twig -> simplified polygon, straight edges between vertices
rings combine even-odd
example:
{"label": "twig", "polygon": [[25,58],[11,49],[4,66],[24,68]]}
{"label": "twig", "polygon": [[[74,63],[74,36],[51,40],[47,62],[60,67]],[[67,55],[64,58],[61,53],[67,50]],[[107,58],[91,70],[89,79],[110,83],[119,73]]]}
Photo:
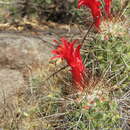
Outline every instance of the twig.
{"label": "twig", "polygon": [[67,68],[68,67],[70,66],[67,65],[61,68],[55,72],[53,73],[49,76],[42,82],[44,82],[52,77],[61,71]]}
{"label": "twig", "polygon": [[127,9],[128,8],[129,0],[126,0],[123,4],[121,10],[119,11],[118,18],[117,20],[121,18]]}
{"label": "twig", "polygon": [[93,22],[89,27],[87,32],[85,34],[81,40],[81,46],[83,46],[85,38],[87,37],[89,33],[95,22]]}
{"label": "twig", "polygon": [[58,113],[46,116],[41,119],[44,119],[53,117],[57,117],[62,116],[70,112],[66,112],[64,113]]}

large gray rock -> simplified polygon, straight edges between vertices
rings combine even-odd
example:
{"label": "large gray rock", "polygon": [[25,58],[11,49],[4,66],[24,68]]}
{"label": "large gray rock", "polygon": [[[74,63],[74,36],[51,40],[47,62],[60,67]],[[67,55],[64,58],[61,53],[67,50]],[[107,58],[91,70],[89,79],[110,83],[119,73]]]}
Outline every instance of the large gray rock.
{"label": "large gray rock", "polygon": [[13,96],[18,92],[19,88],[25,87],[25,85],[24,80],[22,75],[19,71],[15,70],[7,69],[1,69],[0,72],[0,102],[4,102],[4,98],[5,99],[9,98],[12,99],[11,97]]}
{"label": "large gray rock", "polygon": [[23,88],[25,84],[23,73],[26,68],[28,68],[27,66],[43,64],[48,64],[48,60],[52,57],[51,50],[54,49],[53,45],[51,45],[51,43],[54,38],[55,37],[44,35],[41,38],[37,37],[29,36],[25,36],[21,34],[17,33],[0,33],[0,102],[2,102],[5,97],[6,100],[9,99],[13,100],[12,99],[11,97],[17,93],[17,90],[19,90],[19,88]]}
{"label": "large gray rock", "polygon": [[[11,68],[19,68],[19,69],[23,68],[28,65],[35,64],[46,64],[51,56],[51,50],[53,49],[53,45],[52,47],[50,42],[50,44],[45,41],[46,40],[48,41],[47,36],[43,36],[43,38],[46,38],[44,41],[39,38],[31,37],[22,36],[18,34],[16,35],[17,34],[4,33],[0,33],[0,65],[4,66],[7,65],[11,66]],[[50,39],[52,38],[50,37],[49,41],[53,40],[54,38]]]}

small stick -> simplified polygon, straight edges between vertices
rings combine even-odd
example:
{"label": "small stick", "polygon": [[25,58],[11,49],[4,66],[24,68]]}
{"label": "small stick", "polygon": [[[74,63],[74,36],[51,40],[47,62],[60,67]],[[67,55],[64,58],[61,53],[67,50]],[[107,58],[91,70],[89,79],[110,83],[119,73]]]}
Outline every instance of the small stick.
{"label": "small stick", "polygon": [[89,33],[95,22],[94,22],[89,26],[88,30],[83,37],[81,41],[81,46],[83,46],[85,38],[87,37]]}
{"label": "small stick", "polygon": [[53,73],[49,76],[42,82],[44,82],[52,77],[61,71],[67,68],[68,67],[70,66],[67,65],[65,66],[64,66],[55,72]]}

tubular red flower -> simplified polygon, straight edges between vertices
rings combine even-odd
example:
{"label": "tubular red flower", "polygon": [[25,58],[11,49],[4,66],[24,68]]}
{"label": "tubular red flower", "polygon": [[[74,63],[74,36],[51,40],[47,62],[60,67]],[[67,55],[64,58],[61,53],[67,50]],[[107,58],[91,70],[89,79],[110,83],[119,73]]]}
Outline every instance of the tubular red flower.
{"label": "tubular red flower", "polygon": [[74,45],[76,42],[77,41],[69,42],[64,38],[61,38],[61,44],[56,48],[58,49],[53,50],[52,53],[57,55],[52,58],[61,58],[65,60],[66,60],[67,64],[71,67],[72,77],[75,85],[77,89],[79,89],[81,92],[84,88],[84,79],[85,67],[82,62],[82,59],[80,54],[80,50],[81,46],[79,44],[76,49],[75,47],[74,49]]}
{"label": "tubular red flower", "polygon": [[78,0],[78,8],[79,8],[83,5],[89,7],[91,10],[92,14],[95,24],[96,27],[99,28],[101,22],[100,18],[101,20],[101,12],[100,7],[101,3],[97,0]]}
{"label": "tubular red flower", "polygon": [[104,0],[105,6],[105,12],[108,18],[109,17],[111,16],[111,6],[112,0]]}

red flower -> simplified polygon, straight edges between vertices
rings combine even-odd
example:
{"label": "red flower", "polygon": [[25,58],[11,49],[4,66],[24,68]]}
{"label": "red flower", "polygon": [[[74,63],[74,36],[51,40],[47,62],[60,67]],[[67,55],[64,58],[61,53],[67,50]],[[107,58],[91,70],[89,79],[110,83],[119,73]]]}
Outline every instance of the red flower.
{"label": "red flower", "polygon": [[105,10],[107,17],[110,17],[111,13],[111,6],[112,0],[104,0],[105,4]]}
{"label": "red flower", "polygon": [[56,48],[58,49],[53,50],[52,53],[58,55],[53,57],[54,58],[61,58],[65,60],[66,60],[67,64],[71,67],[72,76],[74,83],[77,86],[75,87],[81,91],[83,90],[84,86],[84,78],[85,68],[82,62],[82,59],[80,54],[80,50],[81,46],[79,44],[76,49],[75,47],[74,49],[74,45],[76,42],[77,41],[69,42],[64,38],[61,38],[61,44]]}
{"label": "red flower", "polygon": [[95,22],[95,26],[98,28],[99,28],[101,21],[100,20],[101,16],[101,12],[100,7],[101,3],[97,0],[78,0],[78,8],[79,8],[83,5],[84,5],[90,8],[93,16],[93,18]]}

